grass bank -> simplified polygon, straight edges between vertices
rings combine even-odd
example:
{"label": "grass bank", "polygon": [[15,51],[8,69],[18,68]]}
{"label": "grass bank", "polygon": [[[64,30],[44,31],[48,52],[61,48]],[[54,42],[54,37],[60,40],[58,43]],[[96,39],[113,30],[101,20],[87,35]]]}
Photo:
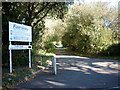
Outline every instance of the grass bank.
{"label": "grass bank", "polygon": [[[37,75],[37,73],[41,72],[43,70],[52,66],[52,58],[54,55],[54,53],[49,53],[41,54],[43,53],[39,53],[36,55],[32,55],[32,68],[28,68],[28,65],[27,65],[23,67],[22,66],[20,67],[16,67],[16,69],[13,65],[13,72],[11,73],[9,73],[9,67],[7,68],[3,68],[2,83],[2,88],[4,89],[11,88],[15,86],[16,86],[16,85],[29,80],[33,78]],[[7,72],[4,72],[5,71]]]}
{"label": "grass bank", "polygon": [[67,51],[72,53],[74,55],[86,57],[92,58],[96,58],[105,59],[109,59],[120,60],[120,56],[105,56],[97,54],[81,54],[77,52],[72,51],[69,49],[67,49]]}

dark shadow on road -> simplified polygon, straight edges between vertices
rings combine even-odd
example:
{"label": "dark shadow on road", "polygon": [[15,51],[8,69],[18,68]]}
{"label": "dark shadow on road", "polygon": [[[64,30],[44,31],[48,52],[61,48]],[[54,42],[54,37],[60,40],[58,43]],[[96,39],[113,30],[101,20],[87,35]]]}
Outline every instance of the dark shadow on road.
{"label": "dark shadow on road", "polygon": [[56,55],[57,61],[57,75],[53,75],[53,71],[52,73],[51,70],[47,70],[40,74],[34,79],[32,80],[17,86],[17,88],[108,88],[106,89],[113,88],[119,88],[120,83],[118,82],[119,78],[120,78],[118,73],[119,67],[118,68],[119,61],[115,60],[93,59],[83,57],[75,56],[64,56],[66,55],[60,56],[61,55],[57,56]]}

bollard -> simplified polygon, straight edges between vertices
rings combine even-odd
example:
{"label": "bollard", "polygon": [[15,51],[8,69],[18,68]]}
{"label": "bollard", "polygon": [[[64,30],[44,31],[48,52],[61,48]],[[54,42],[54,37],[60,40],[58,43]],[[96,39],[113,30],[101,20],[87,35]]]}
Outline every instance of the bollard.
{"label": "bollard", "polygon": [[41,57],[41,67],[42,65],[42,55]]}
{"label": "bollard", "polygon": [[52,61],[54,74],[56,75],[57,74],[56,63],[56,59],[57,58],[53,57]]}

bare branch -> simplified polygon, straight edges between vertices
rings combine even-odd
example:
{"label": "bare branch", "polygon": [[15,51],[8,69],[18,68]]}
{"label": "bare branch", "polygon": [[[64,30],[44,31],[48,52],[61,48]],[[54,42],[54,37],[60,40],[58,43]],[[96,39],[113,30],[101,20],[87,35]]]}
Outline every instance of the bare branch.
{"label": "bare branch", "polygon": [[51,8],[50,6],[49,8],[43,16],[33,24],[33,29],[46,15],[47,17],[48,12],[52,9],[53,6],[55,6],[55,2],[52,6],[51,4]]}
{"label": "bare branch", "polygon": [[34,17],[31,19],[34,19],[38,16],[36,15],[40,15],[38,14],[43,11],[50,3],[48,3],[43,7],[39,10],[39,11],[35,13]]}
{"label": "bare branch", "polygon": [[37,21],[37,22],[33,24],[33,29],[46,15],[47,17],[47,15],[50,10],[50,9],[38,20]]}

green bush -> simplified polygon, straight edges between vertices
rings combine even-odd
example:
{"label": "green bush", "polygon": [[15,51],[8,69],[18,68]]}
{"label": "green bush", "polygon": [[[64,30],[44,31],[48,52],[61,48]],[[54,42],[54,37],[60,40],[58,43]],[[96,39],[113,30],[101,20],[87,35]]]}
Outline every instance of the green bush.
{"label": "green bush", "polygon": [[48,53],[56,51],[55,50],[55,44],[54,46],[53,42],[46,42],[45,44],[45,48]]}
{"label": "green bush", "polygon": [[63,41],[62,39],[63,46],[67,47],[76,52],[87,54],[92,54],[102,52],[100,51],[105,50],[113,43],[112,41],[114,40],[113,35],[113,31],[106,27],[102,27],[101,25],[103,22],[102,18],[101,18],[102,16],[97,10],[101,9],[101,7],[96,7],[96,9],[95,9],[90,5],[82,5],[78,6],[73,6],[73,8],[71,8],[66,16],[65,21],[66,25],[65,29],[67,30],[63,37],[62,36]]}
{"label": "green bush", "polygon": [[13,63],[13,67],[27,66],[28,66],[28,64],[29,58],[28,60],[29,55],[29,51],[27,50],[23,50],[25,51],[12,51],[12,54],[13,58],[12,56]]}
{"label": "green bush", "polygon": [[114,44],[108,47],[107,50],[100,52],[99,55],[108,56],[120,56],[120,43],[118,44]]}

